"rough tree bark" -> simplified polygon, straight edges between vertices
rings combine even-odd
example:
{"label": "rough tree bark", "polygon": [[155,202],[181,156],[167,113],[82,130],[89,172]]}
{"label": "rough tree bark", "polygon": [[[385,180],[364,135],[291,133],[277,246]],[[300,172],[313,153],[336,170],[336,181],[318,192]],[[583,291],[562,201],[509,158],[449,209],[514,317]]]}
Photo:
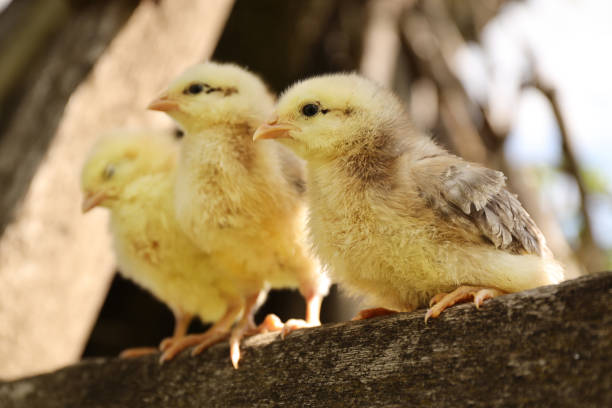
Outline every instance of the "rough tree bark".
{"label": "rough tree bark", "polygon": [[196,358],[184,355],[161,367],[154,356],[131,360],[92,360],[48,374],[0,385],[0,406],[7,408],[32,407],[131,407],[170,406],[174,407],[253,406],[466,406],[483,407],[516,406],[595,407],[612,406],[612,316],[611,312],[612,271],[490,300],[478,311],[470,304],[450,308],[438,319],[424,324],[424,310],[363,321],[341,323],[295,332],[283,341],[275,334],[260,335],[246,341],[242,366],[236,371],[230,366],[227,345],[216,346]]}

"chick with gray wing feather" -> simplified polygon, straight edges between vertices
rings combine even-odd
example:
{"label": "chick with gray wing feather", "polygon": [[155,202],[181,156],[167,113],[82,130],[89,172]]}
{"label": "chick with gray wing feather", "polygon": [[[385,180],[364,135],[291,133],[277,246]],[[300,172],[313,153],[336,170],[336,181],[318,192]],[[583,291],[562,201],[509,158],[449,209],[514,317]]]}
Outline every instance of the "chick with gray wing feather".
{"label": "chick with gray wing feather", "polygon": [[[477,307],[489,297],[558,282],[563,279],[563,268],[554,259],[541,233],[515,196],[506,191],[504,174],[454,156],[414,129],[401,103],[391,92],[356,74],[337,74],[312,78],[293,85],[279,99],[274,117],[255,132],[254,140],[277,139],[307,161],[310,212],[309,222],[314,244],[321,259],[329,267],[330,275],[351,293],[364,296],[374,305],[397,311],[410,311],[429,302],[430,307],[425,318],[436,317],[446,308],[458,302],[473,299]],[[363,312],[362,317],[380,314],[379,308]]]}

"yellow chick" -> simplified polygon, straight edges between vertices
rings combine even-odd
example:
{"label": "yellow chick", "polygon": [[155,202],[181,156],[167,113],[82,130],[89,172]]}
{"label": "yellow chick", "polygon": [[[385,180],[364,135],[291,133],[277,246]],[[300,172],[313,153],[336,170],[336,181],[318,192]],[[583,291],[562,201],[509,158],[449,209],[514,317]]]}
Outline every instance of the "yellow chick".
{"label": "yellow chick", "polygon": [[[320,325],[319,316],[322,299],[327,292],[329,283],[307,245],[304,164],[286,148],[273,141],[255,144],[252,140],[253,132],[273,110],[274,100],[261,79],[246,70],[234,65],[209,62],[193,66],[173,81],[162,95],[150,104],[149,109],[165,112],[177,122],[185,132],[178,165],[175,195],[176,216],[185,233],[203,250],[222,260],[226,270],[240,287],[245,298],[253,298],[263,287],[280,288],[298,288],[306,300],[306,320],[292,319],[283,328],[285,334],[295,328]],[[180,352],[181,345],[177,344],[175,350]]]}
{"label": "yellow chick", "polygon": [[[276,117],[257,129],[253,139],[277,139],[307,161],[311,229],[314,243],[321,261],[329,266],[331,276],[354,294],[363,295],[372,303],[394,311],[411,311],[431,299],[426,318],[436,317],[446,308],[458,302],[473,299],[478,308],[486,298],[558,282],[563,279],[563,269],[553,258],[541,233],[514,195],[506,191],[504,174],[454,156],[414,129],[403,106],[391,92],[358,75],[337,74],[312,78],[294,85],[283,94],[278,103]],[[380,309],[362,311],[362,317],[380,314]]]}
{"label": "yellow chick", "polygon": [[[84,193],[83,211],[86,212],[99,205],[110,209],[110,227],[118,263],[122,274],[146,289],[170,307],[176,318],[174,336],[162,342],[160,347],[165,350],[178,341],[191,337],[185,335],[192,316],[197,316],[204,322],[216,322],[209,331],[208,338],[217,341],[225,337],[243,308],[243,300],[232,283],[213,262],[211,256],[197,248],[183,232],[176,221],[174,213],[174,188],[179,147],[169,135],[143,131],[139,132],[117,132],[105,136],[95,145],[83,168],[82,177],[82,189]],[[132,349],[122,355],[131,356],[147,353],[147,349]]]}

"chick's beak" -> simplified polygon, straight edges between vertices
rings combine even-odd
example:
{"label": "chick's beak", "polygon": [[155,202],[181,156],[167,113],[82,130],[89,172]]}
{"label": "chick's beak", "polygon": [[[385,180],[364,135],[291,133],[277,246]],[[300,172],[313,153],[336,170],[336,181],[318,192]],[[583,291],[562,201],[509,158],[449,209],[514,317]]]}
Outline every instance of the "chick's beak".
{"label": "chick's beak", "polygon": [[179,105],[177,101],[171,98],[167,93],[164,93],[156,99],[151,102],[146,108],[150,110],[155,110],[165,112],[177,110],[179,109]]}
{"label": "chick's beak", "polygon": [[285,122],[279,122],[277,117],[275,117],[266,123],[259,126],[255,132],[253,136],[253,141],[264,139],[293,138],[289,133],[291,131],[300,131],[300,128],[292,124]]}
{"label": "chick's beak", "polygon": [[108,196],[103,192],[97,192],[93,193],[89,192],[91,193],[86,193],[82,203],[82,212],[85,213],[89,211],[97,206],[103,202]]}

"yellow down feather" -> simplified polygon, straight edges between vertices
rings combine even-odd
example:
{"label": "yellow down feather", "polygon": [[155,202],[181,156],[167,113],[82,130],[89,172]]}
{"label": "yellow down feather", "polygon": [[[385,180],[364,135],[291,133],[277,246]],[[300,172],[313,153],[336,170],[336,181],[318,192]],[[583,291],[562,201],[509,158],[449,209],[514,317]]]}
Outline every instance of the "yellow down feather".
{"label": "yellow down feather", "polygon": [[149,131],[135,132],[122,131],[105,136],[95,145],[83,168],[82,177],[82,189],[88,196],[104,194],[99,205],[110,209],[110,227],[120,272],[150,292],[172,309],[199,316],[203,322],[214,322],[223,315],[227,307],[227,297],[235,293],[234,286],[212,261],[210,256],[196,247],[184,233],[175,219],[174,194],[178,145],[170,136]]}
{"label": "yellow down feather", "polygon": [[503,292],[514,292],[563,280],[563,269],[553,258],[542,235],[514,196],[505,190],[505,179],[503,174],[466,161],[445,151],[413,128],[401,103],[391,92],[358,75],[350,74],[334,74],[305,80],[289,88],[279,99],[275,119],[257,130],[254,139],[276,138],[307,161],[310,226],[314,243],[322,262],[329,266],[330,275],[349,292],[363,296],[374,305],[400,311],[409,311],[426,304],[433,295],[452,291],[462,285],[497,288]]}

